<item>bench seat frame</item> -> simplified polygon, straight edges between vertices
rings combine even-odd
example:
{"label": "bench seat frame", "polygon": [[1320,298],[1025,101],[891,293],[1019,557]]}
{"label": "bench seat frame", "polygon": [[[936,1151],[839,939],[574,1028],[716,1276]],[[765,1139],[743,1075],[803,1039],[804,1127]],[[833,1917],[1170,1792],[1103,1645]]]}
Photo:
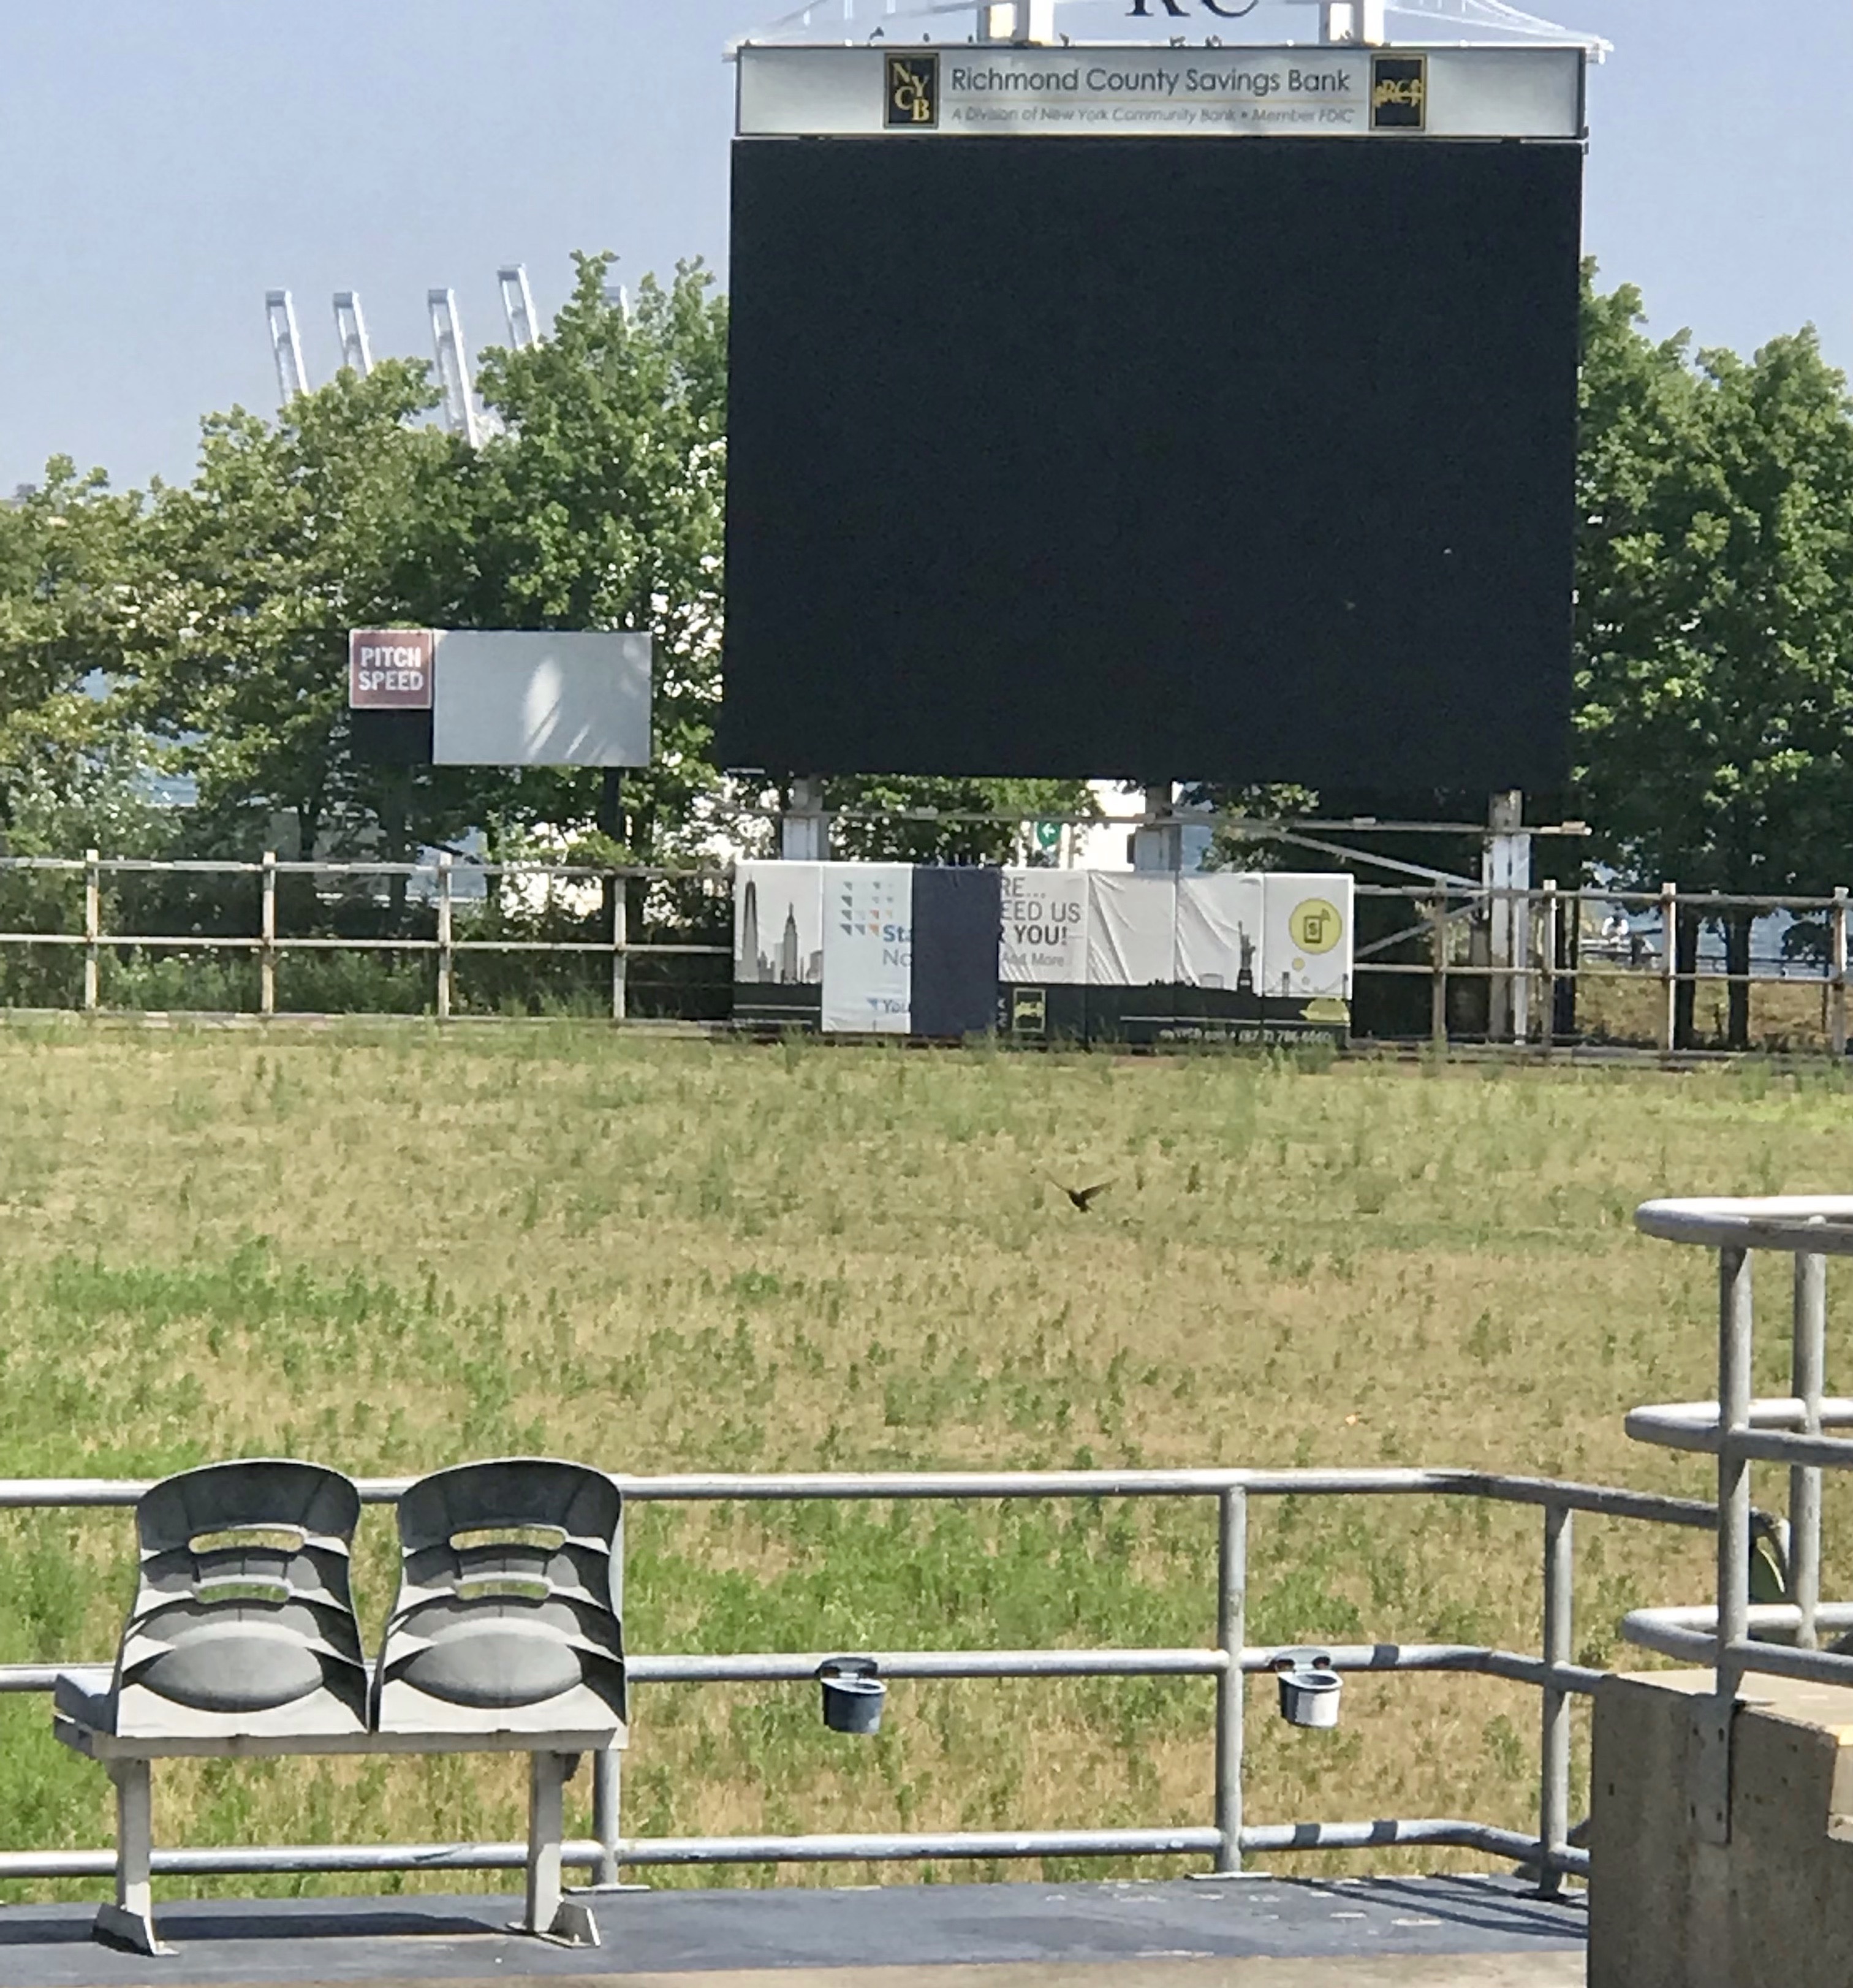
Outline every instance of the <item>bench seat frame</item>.
{"label": "bench seat frame", "polygon": [[104,1765],[115,1786],[117,1814],[115,1899],[98,1908],[96,1936],[152,1956],[173,1953],[157,1936],[151,1896],[152,1823],[151,1764],[157,1758],[268,1758],[297,1756],[525,1753],[531,1757],[524,1916],[514,1929],[573,1946],[597,1946],[599,1936],[590,1911],[583,1902],[563,1895],[564,1790],[582,1754],[622,1749],[627,1743],[627,1728],[551,1733],[489,1730],[424,1733],[360,1732],[336,1735],[204,1735],[137,1738],[110,1734],[61,1715],[53,1723],[59,1741]]}

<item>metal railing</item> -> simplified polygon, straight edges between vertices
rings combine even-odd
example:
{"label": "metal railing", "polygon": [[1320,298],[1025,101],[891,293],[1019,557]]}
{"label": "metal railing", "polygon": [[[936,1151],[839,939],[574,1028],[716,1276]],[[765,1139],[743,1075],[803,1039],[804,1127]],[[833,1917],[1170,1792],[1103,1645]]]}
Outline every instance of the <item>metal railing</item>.
{"label": "metal railing", "polygon": [[[235,955],[257,963],[255,1013],[266,1018],[278,1013],[277,965],[290,955],[345,953],[426,958],[432,963],[428,1011],[445,1020],[458,1013],[458,966],[472,955],[581,958],[609,962],[609,1013],[617,1020],[629,1016],[629,962],[694,957],[730,962],[729,945],[632,940],[627,881],[730,889],[732,872],[723,865],[673,870],[543,864],[459,864],[446,853],[425,864],[284,862],[268,854],[258,863],[103,858],[93,850],[80,858],[0,857],[0,879],[36,872],[81,878],[81,898],[66,911],[71,928],[0,931],[0,953],[40,947],[80,952],[83,982],[74,1004],[93,1013],[105,1006],[103,965],[109,954]],[[1838,1056],[1849,1047],[1849,893],[1786,897],[1685,892],[1671,881],[1652,892],[1561,889],[1552,881],[1527,891],[1479,885],[1417,865],[1369,858],[1426,881],[1358,884],[1360,903],[1389,907],[1389,931],[1370,933],[1358,947],[1354,972],[1358,980],[1427,982],[1427,1024],[1385,1033],[1425,1039],[1439,1049],[1476,1039],[1553,1049],[1585,1033],[1559,1026],[1560,989],[1588,998],[1625,988],[1649,993],[1632,1040],[1669,1057],[1679,1048],[1681,1007],[1701,989],[1811,987],[1820,993],[1820,1046]],[[191,876],[255,882],[254,928],[245,932],[158,933],[110,929],[106,883],[117,878]],[[279,883],[291,877],[374,888],[397,879],[415,892],[428,932],[368,934],[279,930]],[[596,937],[545,938],[472,931],[460,879],[552,901],[576,891],[609,901],[608,924]],[[1807,921],[1817,931],[1818,958],[1753,958],[1742,972],[1701,954],[1696,935],[1743,915]],[[1484,990],[1486,1013],[1463,1025],[1452,1014],[1451,990],[1466,985]],[[1615,915],[1638,921],[1628,940],[1604,942],[1596,935],[1602,921]]]}
{"label": "metal railing", "polygon": [[[1326,1470],[1299,1469],[754,1474],[615,1477],[631,1503],[1178,1499],[1214,1500],[1219,1520],[1214,1644],[1199,1648],[871,1652],[884,1678],[921,1679],[1199,1677],[1213,1681],[1216,1699],[1208,1821],[1144,1827],[627,1838],[621,1831],[621,1755],[594,1760],[592,1838],[566,1844],[566,1862],[612,1885],[626,1866],[1207,1854],[1216,1871],[1234,1872],[1249,1854],[1419,1844],[1462,1848],[1534,1868],[1546,1892],[1588,1870],[1588,1852],[1571,1845],[1571,1702],[1594,1691],[1602,1673],[1573,1662],[1574,1513],[1706,1530],[1716,1527],[1717,1509],[1706,1503],[1575,1483],[1447,1469]],[[1503,1679],[1540,1692],[1538,1830],[1534,1835],[1471,1820],[1433,1817],[1251,1823],[1244,1815],[1245,1678],[1272,1669],[1283,1649],[1247,1642],[1248,1516],[1253,1499],[1441,1496],[1533,1507],[1542,1512],[1543,1650],[1533,1656],[1475,1645],[1379,1642],[1331,1648],[1331,1666],[1343,1673],[1452,1673]],[[157,1849],[153,1871],[168,1875],[519,1868],[526,1853],[517,1843]],[[719,1686],[811,1681],[830,1651],[631,1655],[626,1668],[633,1687],[671,1683]],[[147,1485],[114,1480],[0,1480],[0,1510],[131,1506]],[[0,1851],[0,1879],[96,1878],[114,1871],[113,1851]],[[0,1692],[49,1693],[61,1672],[108,1672],[106,1665],[0,1665]],[[367,1480],[360,1488],[367,1503],[391,1503],[411,1480]]]}
{"label": "metal railing", "polygon": [[[1719,1516],[1716,1600],[1708,1607],[1642,1608],[1625,1618],[1622,1635],[1638,1646],[1713,1668],[1713,1695],[1699,1711],[1693,1808],[1702,1834],[1727,1841],[1730,1827],[1730,1729],[1743,1678],[1752,1672],[1853,1686],[1853,1654],[1817,1648],[1821,1632],[1853,1628],[1853,1606],[1821,1601],[1821,1470],[1853,1469],[1853,1440],[1824,1432],[1853,1425],[1853,1401],[1825,1395],[1826,1259],[1853,1255],[1853,1196],[1750,1199],[1649,1202],[1637,1210],[1636,1225],[1649,1236],[1717,1250],[1719,1274],[1719,1393],[1713,1401],[1641,1407],[1626,1418],[1628,1434],[1655,1445],[1716,1456]],[[1752,1266],[1758,1251],[1791,1258],[1791,1395],[1754,1398]],[[1780,1602],[1752,1604],[1750,1465],[1759,1461],[1788,1466],[1789,1506]]]}

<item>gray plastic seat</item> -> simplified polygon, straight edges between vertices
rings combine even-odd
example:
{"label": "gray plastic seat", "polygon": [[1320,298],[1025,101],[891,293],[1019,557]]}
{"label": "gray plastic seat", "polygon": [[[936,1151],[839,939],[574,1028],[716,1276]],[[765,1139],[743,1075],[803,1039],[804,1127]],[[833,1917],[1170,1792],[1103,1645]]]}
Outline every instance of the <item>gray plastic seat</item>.
{"label": "gray plastic seat", "polygon": [[224,1462],[184,1472],[155,1484],[137,1503],[140,1581],[108,1690],[99,1693],[68,1675],[56,1681],[56,1711],[94,1731],[128,1739],[343,1735],[367,1731],[367,1674],[350,1589],[350,1545],[361,1510],[357,1487],[340,1472],[303,1462],[264,1459]]}
{"label": "gray plastic seat", "polygon": [[626,1710],[622,1629],[612,1581],[621,1524],[621,1496],[611,1479],[586,1466],[560,1461],[516,1459],[474,1463],[438,1472],[410,1487],[397,1506],[401,1546],[401,1587],[377,1665],[373,1723],[380,1733],[478,1731],[621,1736]]}

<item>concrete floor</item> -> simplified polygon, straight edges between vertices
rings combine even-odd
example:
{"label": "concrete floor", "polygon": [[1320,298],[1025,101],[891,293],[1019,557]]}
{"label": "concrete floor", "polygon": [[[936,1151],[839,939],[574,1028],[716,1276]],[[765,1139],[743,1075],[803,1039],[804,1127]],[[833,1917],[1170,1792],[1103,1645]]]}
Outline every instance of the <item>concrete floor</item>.
{"label": "concrete floor", "polygon": [[177,1954],[154,1960],[107,1949],[91,1939],[90,1907],[21,1905],[0,1909],[0,1988],[130,1988],[157,1981],[178,1988],[269,1988],[335,1982],[355,1988],[418,1988],[433,1981],[544,1977],[556,1988],[1566,1988],[1584,1980],[1581,1903],[1540,1901],[1514,1880],[1465,1878],[1287,1882],[1259,1876],[1203,1882],[657,1891],[601,1895],[596,1907],[603,1942],[597,1949],[565,1948],[509,1934],[514,1901],[487,1898],[171,1902],[159,1909],[161,1932]]}

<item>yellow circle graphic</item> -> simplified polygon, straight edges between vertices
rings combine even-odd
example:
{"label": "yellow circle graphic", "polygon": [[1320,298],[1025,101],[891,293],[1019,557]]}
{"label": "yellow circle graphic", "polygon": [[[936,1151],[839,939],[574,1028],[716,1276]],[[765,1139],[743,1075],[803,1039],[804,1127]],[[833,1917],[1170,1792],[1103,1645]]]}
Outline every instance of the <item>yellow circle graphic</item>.
{"label": "yellow circle graphic", "polygon": [[1289,920],[1289,931],[1296,945],[1308,954],[1326,953],[1337,944],[1342,935],[1342,918],[1336,906],[1320,898],[1300,901],[1293,909]]}

